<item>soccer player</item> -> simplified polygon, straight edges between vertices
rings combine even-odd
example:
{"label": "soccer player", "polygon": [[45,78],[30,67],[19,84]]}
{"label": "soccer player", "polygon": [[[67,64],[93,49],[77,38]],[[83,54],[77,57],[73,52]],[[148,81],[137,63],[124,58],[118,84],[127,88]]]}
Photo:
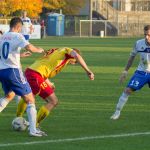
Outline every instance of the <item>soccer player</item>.
{"label": "soccer player", "polygon": [[[58,101],[58,100],[54,92],[54,87],[52,83],[50,82],[48,78],[51,78],[58,74],[67,64],[75,64],[77,61],[85,71],[90,80],[94,80],[94,75],[92,71],[88,68],[84,60],[79,53],[79,50],[66,47],[65,48],[61,48],[53,49],[49,50],[43,57],[37,60],[30,66],[25,70],[25,75],[30,85],[34,95],[38,95],[45,100],[46,104],[41,107],[38,112],[37,119],[37,127],[38,127],[42,120],[47,117],[53,108],[57,105]],[[25,101],[20,100],[17,110],[17,115],[18,117],[23,115],[23,114],[26,109],[26,103],[23,102]]]}
{"label": "soccer player", "polygon": [[150,87],[150,25],[148,25],[144,27],[144,32],[145,38],[144,38],[140,40],[136,41],[135,45],[131,53],[126,66],[120,78],[120,82],[122,83],[125,79],[127,76],[129,68],[131,67],[136,55],[139,54],[140,56],[140,62],[137,68],[137,69],[131,78],[127,86],[124,91],[120,97],[116,107],[116,111],[115,112],[111,117],[111,119],[115,120],[119,118],[120,116],[121,111],[123,108],[123,107],[127,101],[130,94],[136,91],[141,89],[145,84],[148,84]]}
{"label": "soccer player", "polygon": [[22,16],[22,18],[21,18],[23,22],[23,24],[21,32],[27,41],[28,39],[29,41],[30,35],[31,33],[32,35],[33,30],[33,26],[29,17],[27,17],[27,12],[25,11],[23,11]]}
{"label": "soccer player", "polygon": [[[2,85],[2,88],[5,94],[5,96],[0,99],[0,113],[5,108],[10,101],[14,98],[15,94],[16,94],[22,97],[27,104],[27,113],[30,125],[29,132],[30,136],[38,136],[38,137],[42,136],[42,132],[36,130],[36,114],[37,114],[35,106],[35,100],[29,84],[23,74],[20,63],[20,52],[21,48],[25,48],[28,51],[40,53],[44,52],[43,48],[38,48],[34,46],[27,41],[25,39],[19,32],[20,32],[23,24],[22,20],[18,17],[15,17],[11,19],[10,24],[10,31],[4,34],[0,39],[0,81]],[[22,56],[24,57],[23,55],[27,55],[24,53]]]}

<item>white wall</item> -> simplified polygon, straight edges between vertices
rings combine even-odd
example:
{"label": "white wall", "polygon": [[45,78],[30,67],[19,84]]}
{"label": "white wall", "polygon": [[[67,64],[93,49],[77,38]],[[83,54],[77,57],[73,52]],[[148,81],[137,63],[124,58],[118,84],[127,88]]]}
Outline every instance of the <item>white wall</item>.
{"label": "white wall", "polygon": [[[39,25],[33,25],[34,28],[34,32],[31,34],[30,39],[40,39],[41,37],[41,26]],[[0,30],[4,33],[9,31],[9,25],[4,25],[0,24]]]}

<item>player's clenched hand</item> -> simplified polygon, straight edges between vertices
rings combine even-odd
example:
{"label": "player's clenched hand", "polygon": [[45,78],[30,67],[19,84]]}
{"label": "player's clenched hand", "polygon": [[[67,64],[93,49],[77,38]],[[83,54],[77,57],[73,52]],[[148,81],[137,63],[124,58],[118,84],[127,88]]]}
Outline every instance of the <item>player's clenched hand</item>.
{"label": "player's clenched hand", "polygon": [[89,71],[88,70],[87,74],[90,79],[90,80],[94,80],[94,76],[93,72]]}
{"label": "player's clenched hand", "polygon": [[128,71],[124,70],[121,75],[119,81],[120,83],[124,83],[122,82],[126,79],[128,72]]}

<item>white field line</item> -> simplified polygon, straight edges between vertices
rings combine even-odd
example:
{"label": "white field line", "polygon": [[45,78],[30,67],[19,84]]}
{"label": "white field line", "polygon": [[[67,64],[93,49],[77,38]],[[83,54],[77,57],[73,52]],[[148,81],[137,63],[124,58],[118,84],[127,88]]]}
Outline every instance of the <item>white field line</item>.
{"label": "white field line", "polygon": [[68,142],[81,141],[92,140],[97,139],[95,140],[100,139],[112,138],[125,137],[130,137],[144,135],[142,136],[146,135],[150,135],[150,132],[139,132],[135,133],[130,133],[120,134],[108,135],[94,136],[84,137],[72,138],[60,139],[46,140],[40,141],[24,142],[10,143],[0,144],[0,147],[16,146],[23,145],[32,145],[39,144],[54,143],[61,143]]}

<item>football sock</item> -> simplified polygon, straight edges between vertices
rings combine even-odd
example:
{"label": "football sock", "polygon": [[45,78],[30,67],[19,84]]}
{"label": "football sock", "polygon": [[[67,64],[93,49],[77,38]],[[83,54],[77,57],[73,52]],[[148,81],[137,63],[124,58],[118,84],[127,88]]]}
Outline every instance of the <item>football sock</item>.
{"label": "football sock", "polygon": [[116,110],[121,111],[123,108],[128,99],[129,95],[123,92],[119,99],[118,103],[116,107]]}
{"label": "football sock", "polygon": [[27,107],[27,106],[26,102],[22,99],[21,99],[18,104],[17,108],[17,112],[16,113],[17,117],[22,117]]}
{"label": "football sock", "polygon": [[42,106],[39,110],[37,116],[37,121],[36,126],[38,127],[41,122],[42,121],[48,116],[50,112],[49,111],[45,106]]}
{"label": "football sock", "polygon": [[30,131],[30,133],[36,133],[36,122],[37,112],[35,106],[35,104],[28,104],[27,107],[27,113],[30,126],[29,125]]}
{"label": "football sock", "polygon": [[10,101],[6,99],[8,98],[4,97],[0,99],[0,112],[2,112],[5,107],[6,107],[9,102]]}

